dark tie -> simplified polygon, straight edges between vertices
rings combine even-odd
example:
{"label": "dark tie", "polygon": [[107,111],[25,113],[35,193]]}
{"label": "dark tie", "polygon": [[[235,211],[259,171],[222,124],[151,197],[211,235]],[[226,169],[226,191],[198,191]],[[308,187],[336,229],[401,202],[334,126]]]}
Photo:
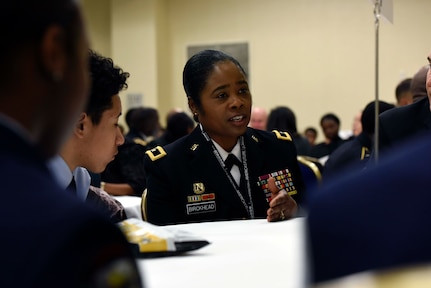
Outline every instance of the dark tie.
{"label": "dark tie", "polygon": [[225,161],[225,164],[227,168],[228,172],[230,172],[232,176],[231,170],[234,164],[235,165],[238,167],[240,174],[240,175],[239,179],[235,179],[236,184],[240,183],[239,187],[240,186],[241,186],[243,175],[242,162],[233,154],[229,154]]}
{"label": "dark tie", "polygon": [[76,183],[74,179],[74,177],[72,177],[72,179],[70,183],[67,188],[67,192],[68,191],[73,194],[75,195],[77,194],[76,189]]}
{"label": "dark tie", "polygon": [[226,165],[228,171],[230,171],[232,169],[233,165],[237,165],[240,169],[241,170],[242,163],[241,162],[235,155],[230,153],[225,161],[225,165]]}
{"label": "dark tie", "polygon": [[245,177],[242,163],[235,155],[230,153],[226,159],[225,162],[225,164],[229,172],[230,172],[233,166],[233,165],[237,165],[239,169],[240,173],[240,178],[239,180],[240,184],[238,188],[245,199],[248,199],[248,197],[245,192],[246,190],[246,188]]}

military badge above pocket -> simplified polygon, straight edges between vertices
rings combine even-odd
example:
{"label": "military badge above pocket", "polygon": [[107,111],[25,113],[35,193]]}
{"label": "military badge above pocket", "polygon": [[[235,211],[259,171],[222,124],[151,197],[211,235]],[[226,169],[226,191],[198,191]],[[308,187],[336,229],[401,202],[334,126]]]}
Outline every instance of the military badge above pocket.
{"label": "military badge above pocket", "polygon": [[271,192],[268,187],[268,179],[272,176],[275,180],[275,185],[280,189],[285,189],[290,196],[297,194],[297,191],[294,184],[291,174],[287,168],[282,170],[263,175],[258,177],[257,185],[262,188],[262,190],[265,195],[266,199],[268,203],[272,200],[272,196]]}

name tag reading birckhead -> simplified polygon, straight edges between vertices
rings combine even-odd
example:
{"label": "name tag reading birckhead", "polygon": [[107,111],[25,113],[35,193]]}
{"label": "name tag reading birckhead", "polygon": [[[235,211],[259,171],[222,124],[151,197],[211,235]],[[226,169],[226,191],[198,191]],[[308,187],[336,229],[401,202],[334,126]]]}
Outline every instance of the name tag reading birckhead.
{"label": "name tag reading birckhead", "polygon": [[215,201],[210,201],[206,202],[203,202],[191,204],[187,204],[186,206],[188,216],[189,215],[204,213],[215,212],[216,210],[216,205]]}

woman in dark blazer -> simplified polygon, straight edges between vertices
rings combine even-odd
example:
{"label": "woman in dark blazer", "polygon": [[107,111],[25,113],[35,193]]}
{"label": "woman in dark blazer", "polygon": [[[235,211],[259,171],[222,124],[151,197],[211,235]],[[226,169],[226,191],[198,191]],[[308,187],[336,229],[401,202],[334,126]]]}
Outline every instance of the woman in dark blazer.
{"label": "woman in dark blazer", "polygon": [[[289,133],[262,131],[247,127],[250,117],[252,100],[245,72],[237,60],[219,51],[205,50],[193,56],[184,67],[183,82],[189,106],[198,125],[192,133],[163,148],[159,146],[146,152],[145,165],[147,176],[147,221],[157,224],[167,224],[222,220],[266,218],[270,221],[277,221],[287,219],[297,215],[298,205],[303,198],[304,186],[297,160],[296,150]],[[231,168],[224,162],[231,153],[240,161]]]}

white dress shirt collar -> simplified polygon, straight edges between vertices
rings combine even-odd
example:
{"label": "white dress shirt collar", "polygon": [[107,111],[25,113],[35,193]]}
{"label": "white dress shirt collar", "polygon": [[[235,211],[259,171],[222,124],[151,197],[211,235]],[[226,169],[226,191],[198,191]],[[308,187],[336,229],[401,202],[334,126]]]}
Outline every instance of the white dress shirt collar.
{"label": "white dress shirt collar", "polygon": [[[230,153],[232,153],[233,154],[242,162],[241,152],[240,148],[239,139],[238,139],[236,144],[232,150],[231,152],[228,152],[225,150],[216,142],[211,138],[211,140],[215,146],[221,157],[224,162]],[[201,131],[204,131],[201,123],[199,123],[199,128],[200,126]]]}
{"label": "white dress shirt collar", "polygon": [[242,162],[240,150],[240,145],[238,140],[236,144],[230,153],[225,150],[217,143],[212,139],[211,139],[220,155],[222,157],[223,161],[225,161],[229,154],[233,154]]}
{"label": "white dress shirt collar", "polygon": [[72,173],[64,160],[61,156],[56,156],[48,161],[47,165],[60,187],[66,190],[66,189],[74,176],[75,180],[77,193],[78,198],[84,201],[86,200],[91,181],[91,177],[86,169],[82,167],[77,167]]}

